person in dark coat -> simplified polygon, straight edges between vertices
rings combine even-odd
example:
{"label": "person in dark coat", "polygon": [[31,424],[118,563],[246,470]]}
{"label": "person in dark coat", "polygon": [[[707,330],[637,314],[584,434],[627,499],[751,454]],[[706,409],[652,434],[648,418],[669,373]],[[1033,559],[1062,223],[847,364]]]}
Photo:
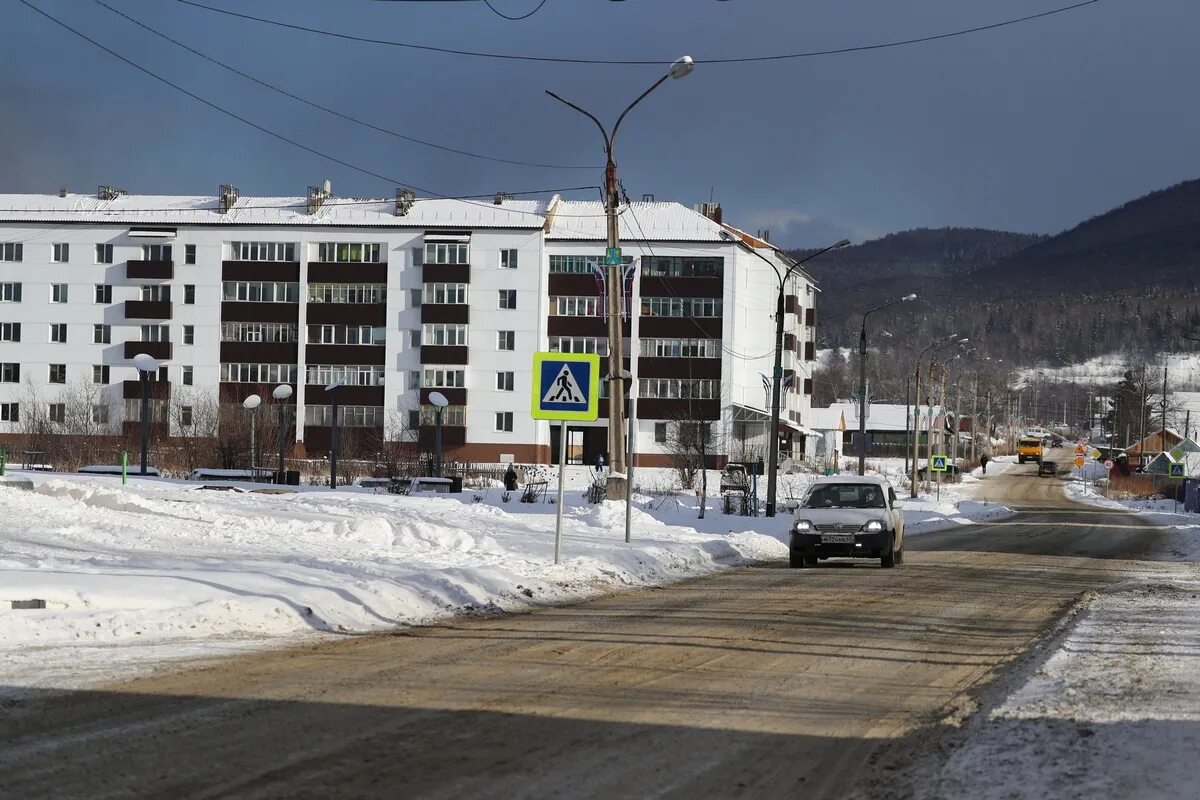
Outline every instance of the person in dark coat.
{"label": "person in dark coat", "polygon": [[504,483],[506,491],[515,491],[518,487],[518,477],[513,464],[512,465],[511,461],[504,476]]}
{"label": "person in dark coat", "polygon": [[982,469],[982,473],[986,474],[987,465],[990,459],[986,453],[981,455],[980,461]]}

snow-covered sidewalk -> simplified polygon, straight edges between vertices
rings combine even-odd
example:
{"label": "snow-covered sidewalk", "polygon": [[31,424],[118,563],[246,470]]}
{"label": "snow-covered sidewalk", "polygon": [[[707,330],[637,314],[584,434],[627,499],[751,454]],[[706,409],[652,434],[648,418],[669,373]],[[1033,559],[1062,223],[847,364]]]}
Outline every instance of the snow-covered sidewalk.
{"label": "snow-covered sidewalk", "polygon": [[903,459],[876,460],[877,472],[890,480],[896,488],[905,519],[907,536],[946,530],[978,522],[1005,518],[1015,514],[1013,510],[1003,504],[978,498],[988,481],[1001,474],[1014,463],[1013,457],[1002,457],[991,462],[992,472],[985,477],[980,467],[963,474],[959,483],[945,483],[938,487],[934,485],[929,493],[923,493],[916,499],[910,499],[903,473]]}

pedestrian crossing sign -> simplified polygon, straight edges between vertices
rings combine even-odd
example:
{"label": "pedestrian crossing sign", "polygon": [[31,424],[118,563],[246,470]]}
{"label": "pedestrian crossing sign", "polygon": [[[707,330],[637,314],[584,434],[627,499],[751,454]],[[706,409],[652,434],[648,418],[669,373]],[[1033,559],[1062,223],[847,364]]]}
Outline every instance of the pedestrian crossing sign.
{"label": "pedestrian crossing sign", "polygon": [[1181,479],[1185,478],[1185,463],[1173,463],[1169,465],[1169,477],[1175,479]]}
{"label": "pedestrian crossing sign", "polygon": [[600,358],[597,354],[538,352],[534,354],[533,369],[532,418],[537,419],[564,421],[594,421],[599,417]]}
{"label": "pedestrian crossing sign", "polygon": [[931,471],[936,472],[948,472],[947,461],[947,457],[943,455],[935,455],[932,459]]}

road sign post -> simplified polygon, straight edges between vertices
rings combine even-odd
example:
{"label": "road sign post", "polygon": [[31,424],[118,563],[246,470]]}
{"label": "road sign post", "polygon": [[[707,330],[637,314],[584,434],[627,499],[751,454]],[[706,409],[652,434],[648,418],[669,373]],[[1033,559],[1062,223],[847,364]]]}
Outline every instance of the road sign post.
{"label": "road sign post", "polygon": [[562,519],[565,494],[565,474],[567,427],[567,421],[595,421],[599,415],[600,357],[594,354],[552,353],[538,352],[534,354],[531,418],[559,422],[559,476],[556,514],[554,564],[561,563]]}
{"label": "road sign post", "polygon": [[936,482],[937,488],[936,498],[940,502],[940,488],[942,481],[942,474],[948,471],[948,459],[946,455],[933,455],[931,459],[929,468],[931,472],[938,473]]}
{"label": "road sign post", "polygon": [[[1169,464],[1169,477],[1174,480],[1182,480],[1186,477],[1185,472],[1186,464],[1181,462],[1179,463],[1173,463]],[[1173,500],[1173,513],[1177,512],[1178,498],[1178,488],[1174,488],[1172,492]]]}

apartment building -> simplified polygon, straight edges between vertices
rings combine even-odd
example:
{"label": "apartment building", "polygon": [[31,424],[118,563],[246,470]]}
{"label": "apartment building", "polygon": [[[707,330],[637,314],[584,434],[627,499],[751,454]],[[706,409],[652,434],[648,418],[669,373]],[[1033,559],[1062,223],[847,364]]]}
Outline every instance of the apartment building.
{"label": "apartment building", "polygon": [[[428,395],[439,391],[451,402],[443,414],[443,444],[452,459],[488,462],[548,463],[557,446],[557,427],[529,418],[532,352],[546,350],[607,353],[607,324],[597,268],[604,251],[604,216],[600,203],[572,201],[418,199],[402,189],[391,199],[336,198],[326,184],[300,197],[241,197],[232,185],[204,197],[132,195],[104,186],[94,195],[0,195],[0,438],[19,436],[35,418],[68,432],[108,433],[138,422],[140,388],[132,356],[145,352],[162,362],[152,384],[151,420],[157,436],[192,436],[201,408],[238,404],[255,393],[270,407],[273,387],[285,383],[294,389],[286,403],[297,450],[314,456],[329,449],[332,393],[337,392],[342,428],[367,441],[405,441],[423,449],[432,447],[434,418]],[[647,200],[622,207],[620,236],[631,268],[624,332],[637,355],[626,364],[636,376],[638,464],[667,465],[673,424],[709,424],[722,448],[715,459],[754,457],[766,451],[768,398],[763,386],[772,369],[776,268],[786,270],[786,257],[767,242],[721,223],[720,210]],[[800,270],[786,288],[785,383],[781,431],[785,452],[803,450],[815,352],[815,286]],[[598,422],[569,427],[570,458],[592,464],[606,449],[605,407]]]}

